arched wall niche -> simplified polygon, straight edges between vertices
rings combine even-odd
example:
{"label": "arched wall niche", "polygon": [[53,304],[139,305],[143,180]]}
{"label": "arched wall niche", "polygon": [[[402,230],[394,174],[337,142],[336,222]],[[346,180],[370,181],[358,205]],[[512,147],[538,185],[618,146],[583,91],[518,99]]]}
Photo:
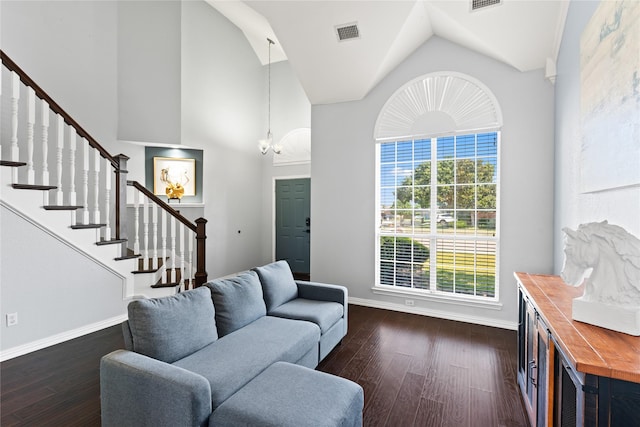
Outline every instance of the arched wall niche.
{"label": "arched wall niche", "polygon": [[379,113],[374,130],[374,138],[376,142],[418,136],[434,136],[442,134],[463,133],[467,131],[498,130],[502,127],[502,115],[499,104],[491,91],[483,84],[473,77],[461,73],[451,72],[437,72],[424,75],[409,82],[395,92],[387,101]]}

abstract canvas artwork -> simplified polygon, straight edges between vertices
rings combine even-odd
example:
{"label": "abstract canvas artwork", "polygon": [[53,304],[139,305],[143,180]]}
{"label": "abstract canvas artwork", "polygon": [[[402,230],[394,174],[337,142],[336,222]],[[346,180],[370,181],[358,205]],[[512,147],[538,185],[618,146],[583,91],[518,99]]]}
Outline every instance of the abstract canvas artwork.
{"label": "abstract canvas artwork", "polygon": [[640,2],[636,0],[602,1],[582,33],[580,44],[581,90],[580,106],[582,137],[581,192],[594,192],[640,185]]}

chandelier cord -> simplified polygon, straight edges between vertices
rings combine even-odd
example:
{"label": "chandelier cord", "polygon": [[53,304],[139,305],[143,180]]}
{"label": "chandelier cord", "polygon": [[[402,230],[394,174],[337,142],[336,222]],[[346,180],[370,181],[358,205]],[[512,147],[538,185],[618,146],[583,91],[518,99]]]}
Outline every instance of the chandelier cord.
{"label": "chandelier cord", "polygon": [[268,53],[268,129],[267,138],[271,138],[270,119],[271,96],[271,45],[275,43],[271,39],[267,38],[268,42],[268,48],[269,46]]}

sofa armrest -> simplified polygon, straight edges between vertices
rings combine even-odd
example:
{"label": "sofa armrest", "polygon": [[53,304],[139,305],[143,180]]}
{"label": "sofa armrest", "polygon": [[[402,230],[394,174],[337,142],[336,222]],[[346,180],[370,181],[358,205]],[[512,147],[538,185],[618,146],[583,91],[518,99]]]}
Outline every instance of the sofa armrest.
{"label": "sofa armrest", "polygon": [[344,308],[344,312],[343,316],[344,320],[344,335],[347,335],[348,323],[348,292],[347,288],[343,286],[323,283],[295,280],[298,287],[298,298],[322,301],[334,302],[342,304]]}
{"label": "sofa armrest", "polygon": [[295,280],[298,287],[298,297],[306,299],[323,301],[336,302],[346,306],[348,302],[348,291],[346,287],[337,285],[314,282]]}
{"label": "sofa armrest", "polygon": [[212,409],[210,384],[205,378],[197,374],[161,361],[128,350],[117,350],[101,358],[100,369],[101,409],[102,425],[107,427],[114,426],[156,426],[161,425],[202,426],[207,425]]}

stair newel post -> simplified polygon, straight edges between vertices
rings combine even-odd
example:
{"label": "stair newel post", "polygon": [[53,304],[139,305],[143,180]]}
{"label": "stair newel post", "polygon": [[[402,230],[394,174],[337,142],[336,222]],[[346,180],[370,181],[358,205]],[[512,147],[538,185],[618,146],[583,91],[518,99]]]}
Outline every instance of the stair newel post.
{"label": "stair newel post", "polygon": [[206,262],[206,226],[207,220],[203,218],[199,218],[195,220],[196,224],[196,236],[197,270],[195,276],[195,286],[196,288],[203,285],[207,281]]}
{"label": "stair newel post", "polygon": [[89,191],[88,192],[89,162],[89,151],[90,147],[88,141],[84,138],[81,139],[84,147],[83,152],[82,174],[83,196],[83,217],[82,224],[88,224],[90,223],[88,195]]}
{"label": "stair newel post", "polygon": [[106,242],[112,239],[110,220],[111,209],[110,208],[110,200],[112,184],[112,167],[111,163],[109,159],[105,158],[104,160],[105,166],[105,216],[104,239]]}
{"label": "stair newel post", "polygon": [[42,148],[43,165],[42,168],[42,185],[49,185],[48,155],[48,144],[49,122],[49,105],[45,100],[41,100],[41,108]]}
{"label": "stair newel post", "polygon": [[155,269],[160,267],[158,260],[158,206],[156,203],[152,203],[151,208],[152,206],[152,235],[153,241],[152,245],[153,249],[153,256],[151,264],[151,269]]}
{"label": "stair newel post", "polygon": [[[127,226],[127,216],[126,212],[127,200],[127,162],[130,158],[123,154],[117,154],[114,158],[118,164],[116,171],[115,190],[115,227],[116,239],[128,239]],[[126,242],[123,242],[121,252],[122,256],[127,256],[127,246]]]}
{"label": "stair newel post", "polygon": [[[18,131],[18,117],[20,93],[20,79],[18,74],[13,70],[11,73],[11,132],[11,161],[18,162],[19,160]],[[13,173],[13,183],[17,183],[18,179],[18,172],[17,168],[14,168]]]}
{"label": "stair newel post", "polygon": [[70,161],[70,180],[69,203],[72,207],[73,206],[77,205],[77,197],[75,184],[76,164],[76,147],[77,143],[76,138],[76,133],[75,129],[71,126],[69,126],[69,139]]}
{"label": "stair newel post", "polygon": [[143,208],[143,239],[144,249],[142,254],[143,256],[143,270],[150,270],[151,268],[150,264],[149,247],[149,198],[144,195]]}
{"label": "stair newel post", "polygon": [[35,184],[35,175],[33,159],[34,145],[35,110],[35,92],[32,87],[27,87],[27,182],[30,186]]}
{"label": "stair newel post", "polygon": [[58,206],[62,206],[64,202],[62,186],[62,169],[63,167],[62,162],[63,158],[64,138],[64,120],[62,116],[56,114],[57,122],[57,130],[56,171],[57,176],[56,183],[57,181],[56,204]]}

